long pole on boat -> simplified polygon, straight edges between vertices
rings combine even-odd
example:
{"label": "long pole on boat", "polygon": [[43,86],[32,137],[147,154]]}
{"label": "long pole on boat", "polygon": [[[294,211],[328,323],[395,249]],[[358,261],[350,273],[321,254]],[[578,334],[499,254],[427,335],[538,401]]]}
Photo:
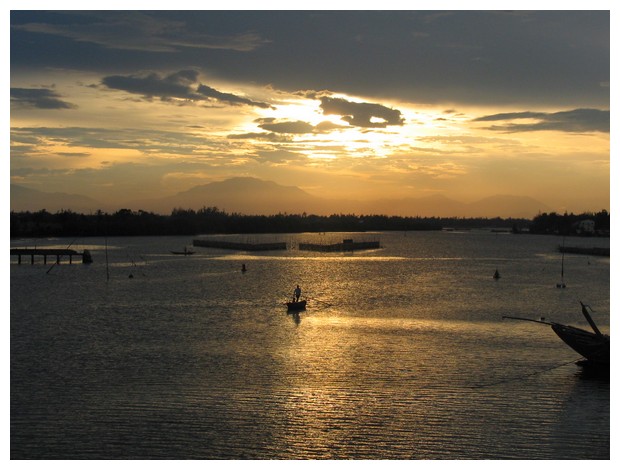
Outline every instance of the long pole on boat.
{"label": "long pole on boat", "polygon": [[309,300],[311,300],[314,302],[318,302],[323,304],[327,306],[327,307],[331,307],[334,306],[330,303],[325,301],[323,301],[314,297],[305,297]]}
{"label": "long pole on boat", "polygon": [[510,319],[523,321],[527,321],[531,322],[544,324],[549,325],[553,325],[553,323],[542,320],[531,319],[527,318],[510,316],[502,316],[502,319]]}
{"label": "long pole on boat", "polygon": [[580,302],[582,309],[582,313],[593,330],[597,336],[602,337],[603,335],[594,322],[587,309],[589,306],[584,304],[580,300]]}

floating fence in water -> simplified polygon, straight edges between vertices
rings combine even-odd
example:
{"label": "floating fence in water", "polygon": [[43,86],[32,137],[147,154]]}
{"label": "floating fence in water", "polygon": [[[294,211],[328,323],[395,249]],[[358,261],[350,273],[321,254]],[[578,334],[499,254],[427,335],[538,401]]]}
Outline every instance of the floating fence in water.
{"label": "floating fence in water", "polygon": [[231,241],[207,239],[196,239],[192,241],[194,246],[212,248],[228,249],[246,251],[263,251],[282,250],[286,250],[287,246],[286,242],[255,243],[251,243],[235,241]]}
{"label": "floating fence in water", "polygon": [[576,254],[580,254],[596,256],[603,256],[610,257],[610,248],[598,247],[583,247],[559,246],[558,248],[559,252],[563,253]]}
{"label": "floating fence in water", "polygon": [[267,242],[253,241],[227,240],[211,238],[193,239],[193,246],[200,247],[225,249],[243,251],[265,251],[295,249],[302,251],[329,252],[346,252],[360,250],[368,250],[381,248],[381,243],[377,240],[363,240],[343,239],[342,241],[333,243],[324,239],[317,243],[305,241],[297,243],[291,240],[289,245],[286,241],[275,241]]}
{"label": "floating fence in water", "polygon": [[361,250],[365,250],[381,248],[380,242],[378,240],[366,241],[355,241],[352,239],[343,239],[343,241],[338,243],[314,243],[300,242],[298,245],[298,249],[304,251],[333,252],[341,252]]}

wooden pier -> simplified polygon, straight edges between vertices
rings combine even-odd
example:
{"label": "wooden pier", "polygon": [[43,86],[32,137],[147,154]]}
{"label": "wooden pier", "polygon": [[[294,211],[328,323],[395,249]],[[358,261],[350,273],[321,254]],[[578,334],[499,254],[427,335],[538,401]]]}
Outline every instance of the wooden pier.
{"label": "wooden pier", "polygon": [[17,256],[18,264],[22,264],[22,256],[30,257],[30,264],[35,264],[35,257],[43,256],[43,264],[47,264],[48,257],[55,257],[55,263],[60,265],[62,257],[63,258],[69,257],[69,264],[73,263],[73,257],[80,257],[83,264],[84,263],[92,263],[92,258],[89,251],[85,250],[81,253],[75,250],[69,249],[37,248],[11,248],[10,252],[11,256]]}

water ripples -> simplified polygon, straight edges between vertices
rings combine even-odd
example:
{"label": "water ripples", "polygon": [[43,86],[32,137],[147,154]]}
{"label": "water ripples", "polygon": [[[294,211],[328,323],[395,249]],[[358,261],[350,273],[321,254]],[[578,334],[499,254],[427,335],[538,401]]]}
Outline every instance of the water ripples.
{"label": "water ripples", "polygon": [[[143,267],[146,276],[127,279],[128,265],[118,264],[110,283],[102,283],[102,265],[59,267],[48,277],[38,266],[11,266],[11,448],[12,458],[223,459],[609,459],[609,382],[582,378],[571,361],[577,357],[544,326],[501,321],[506,309],[527,315],[534,299],[537,310],[558,314],[575,301],[532,280],[532,273],[550,270],[555,260],[539,256],[534,239],[514,238],[521,243],[507,259],[515,260],[499,284],[490,278],[494,269],[487,257],[508,237],[485,239],[486,249],[472,250],[481,240],[465,234],[445,250],[430,237],[387,242],[382,261],[332,257],[327,260],[232,256],[156,257],[169,249],[159,240],[142,240],[141,250],[154,260]],[[583,265],[573,278],[601,309],[601,326],[608,329],[608,264]],[[309,299],[309,309],[297,316],[287,314],[283,304],[299,281]],[[451,255],[420,261],[420,255],[444,254]],[[246,261],[250,270],[240,274],[239,263]],[[186,244],[183,240],[174,240],[174,247]]]}

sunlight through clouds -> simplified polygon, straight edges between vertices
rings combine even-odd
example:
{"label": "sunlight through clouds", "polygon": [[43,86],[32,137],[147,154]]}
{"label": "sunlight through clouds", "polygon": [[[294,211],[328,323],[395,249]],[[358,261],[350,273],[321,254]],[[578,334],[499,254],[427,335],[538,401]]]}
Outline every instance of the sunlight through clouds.
{"label": "sunlight through clouds", "polygon": [[[273,17],[261,12],[176,13],[156,12],[14,12],[11,16],[11,182],[56,190],[74,188],[94,198],[97,187],[112,187],[123,170],[143,167],[148,180],[137,178],[124,194],[128,201],[147,194],[154,181],[162,198],[204,183],[244,175],[307,189],[315,195],[364,199],[369,197],[406,198],[433,193],[460,200],[491,196],[504,191],[523,196],[530,192],[552,207],[591,201],[573,210],[596,210],[609,205],[609,88],[598,84],[609,83],[609,16],[604,12],[525,12],[521,15],[498,15],[488,12],[436,14],[412,11],[377,16],[374,12],[333,12],[308,18],[305,12],[282,13],[294,26],[289,31],[273,23]],[[520,44],[538,42],[526,60],[518,54]],[[514,35],[495,35],[490,18]],[[341,19],[342,30],[328,30],[330,16]],[[122,24],[135,24],[135,30],[111,36]],[[40,43],[54,52],[38,54],[34,45]],[[592,207],[590,185],[596,186],[596,207]],[[110,200],[119,196],[97,192],[96,197]],[[555,33],[544,25],[566,25]],[[62,39],[62,47],[45,39]],[[536,72],[526,69],[529,62],[536,65]],[[392,17],[388,35],[385,18]],[[550,50],[558,60],[549,61]]]}

